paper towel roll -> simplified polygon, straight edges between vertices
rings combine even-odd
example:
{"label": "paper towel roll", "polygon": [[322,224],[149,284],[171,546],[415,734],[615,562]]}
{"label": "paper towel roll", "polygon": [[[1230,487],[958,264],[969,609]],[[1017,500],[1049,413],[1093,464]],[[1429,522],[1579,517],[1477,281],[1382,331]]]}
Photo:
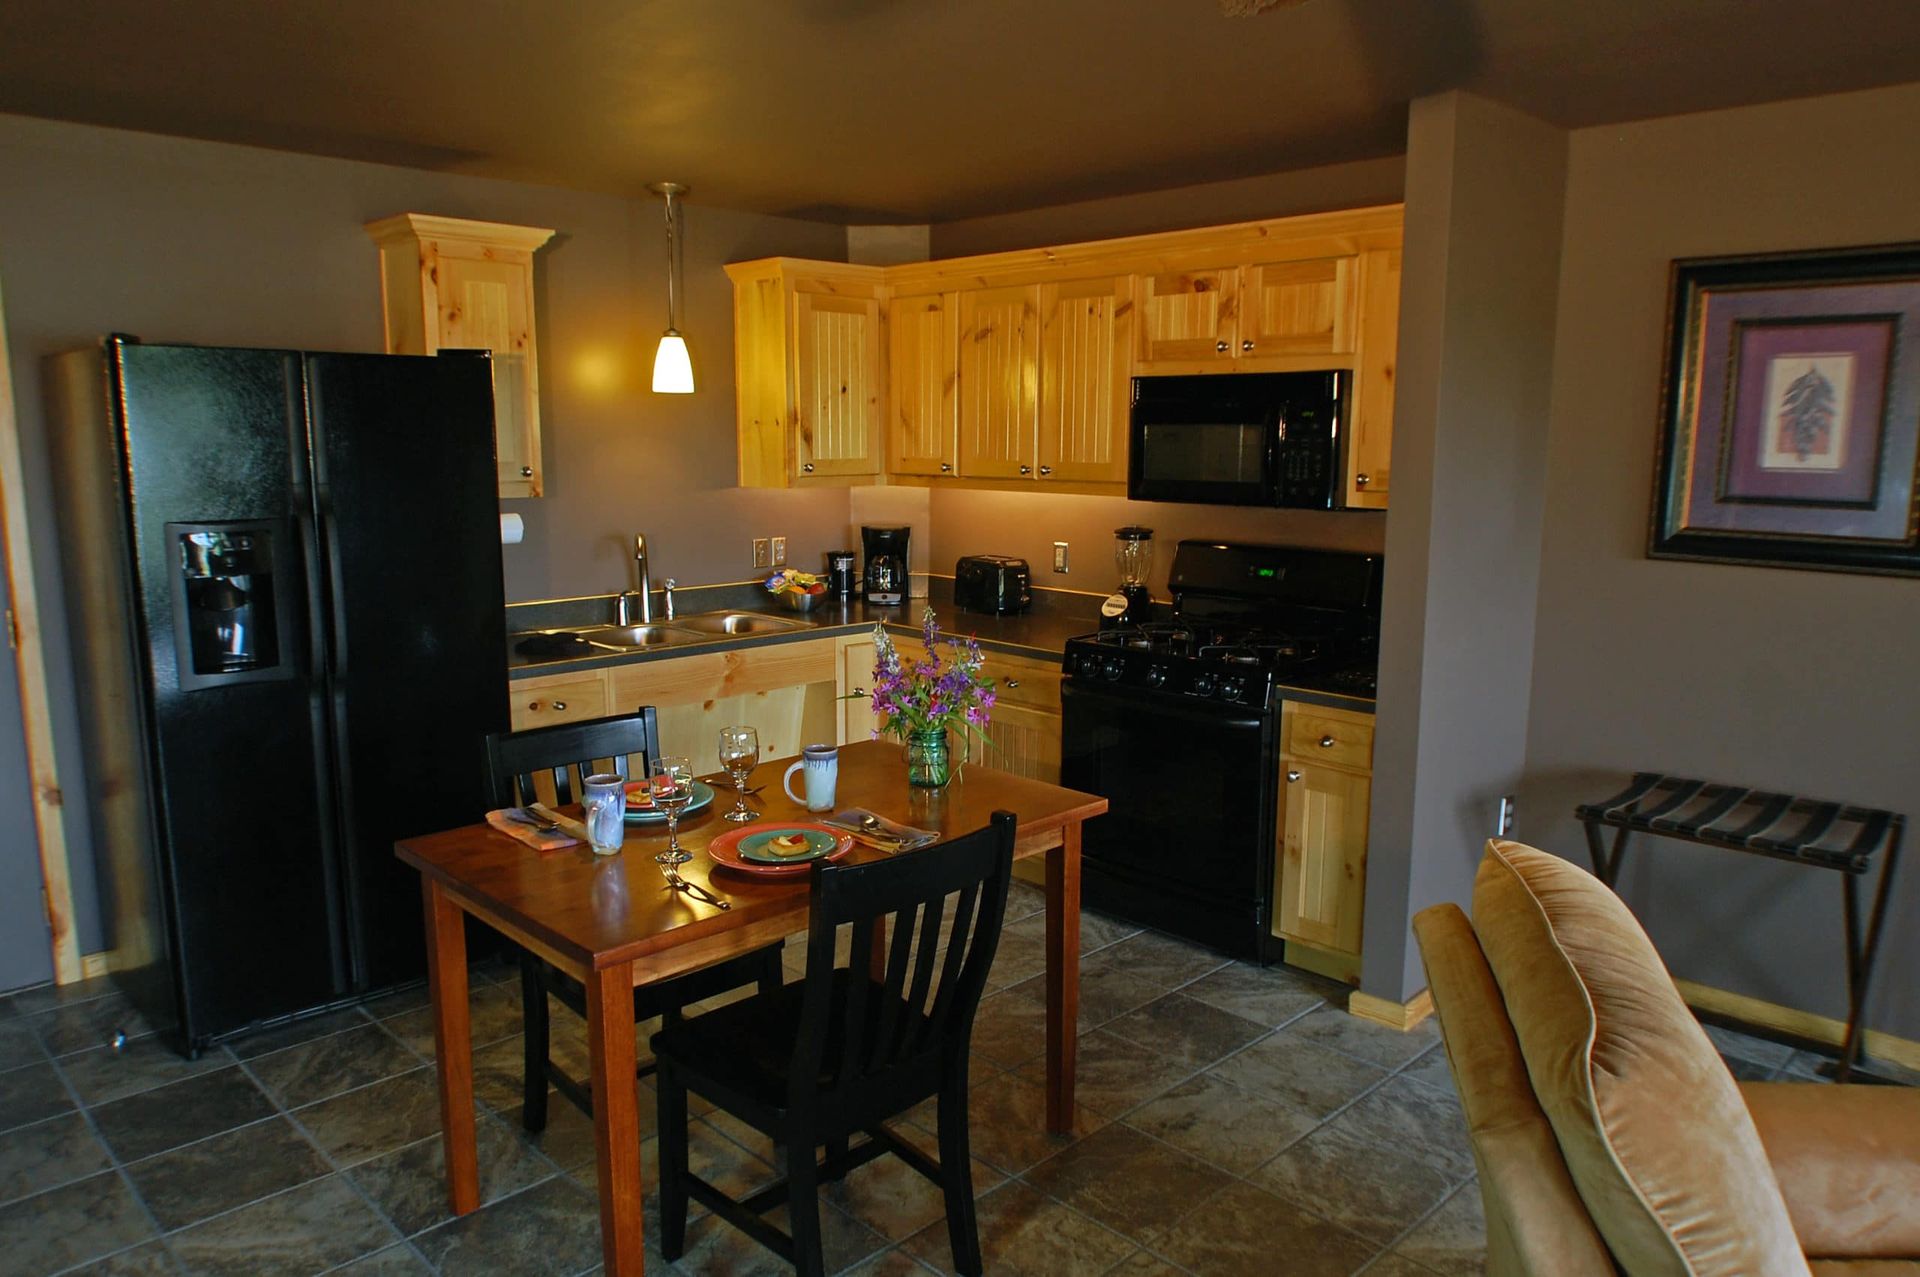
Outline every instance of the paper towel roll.
{"label": "paper towel roll", "polygon": [[500,515],[501,544],[520,544],[524,535],[524,525],[522,516],[512,513],[505,513]]}

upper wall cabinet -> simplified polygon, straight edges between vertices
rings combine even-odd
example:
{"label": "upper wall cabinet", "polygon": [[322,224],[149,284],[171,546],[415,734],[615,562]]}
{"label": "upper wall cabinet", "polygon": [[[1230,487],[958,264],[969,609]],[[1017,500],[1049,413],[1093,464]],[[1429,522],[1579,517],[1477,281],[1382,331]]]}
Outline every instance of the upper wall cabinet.
{"label": "upper wall cabinet", "polygon": [[1384,507],[1388,488],[1402,209],[1392,206],[880,268],[774,259],[728,266],[735,288],[741,482],[766,487],[821,479],[1010,487],[1052,484],[1063,490],[1120,494],[1127,479],[1131,379],[1136,375],[1336,369],[1350,374],[1348,506]]}
{"label": "upper wall cabinet", "polygon": [[405,213],[368,224],[365,228],[380,248],[385,347],[389,353],[432,355],[443,349],[486,349],[492,352],[499,496],[536,498],[543,492],[533,282],[533,253],[553,236],[553,230]]}
{"label": "upper wall cabinet", "polygon": [[727,266],[735,292],[735,347],[739,474],[741,486],[782,487],[798,484],[871,482],[880,474],[886,381],[882,273],[878,268],[773,259]]}

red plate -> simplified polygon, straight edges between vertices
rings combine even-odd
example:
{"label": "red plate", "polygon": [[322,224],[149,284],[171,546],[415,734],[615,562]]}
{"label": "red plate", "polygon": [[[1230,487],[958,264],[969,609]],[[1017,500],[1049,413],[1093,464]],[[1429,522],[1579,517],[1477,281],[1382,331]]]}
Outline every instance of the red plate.
{"label": "red plate", "polygon": [[[851,834],[825,825],[802,822],[782,822],[775,824],[763,824],[756,822],[716,836],[707,846],[708,855],[718,867],[750,875],[773,878],[805,877],[809,872],[811,865],[819,861],[834,862],[846,856],[854,846]],[[824,856],[789,864],[764,864],[742,860],[737,846],[745,838],[775,830],[789,829],[823,833],[836,838],[836,847]]]}

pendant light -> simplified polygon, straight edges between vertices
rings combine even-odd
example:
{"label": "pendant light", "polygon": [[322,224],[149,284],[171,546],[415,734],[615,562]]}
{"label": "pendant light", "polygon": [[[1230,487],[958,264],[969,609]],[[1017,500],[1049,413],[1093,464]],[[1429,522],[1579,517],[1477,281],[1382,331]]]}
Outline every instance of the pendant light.
{"label": "pendant light", "polygon": [[677,327],[680,283],[682,272],[682,236],[679,221],[679,197],[686,193],[688,187],[676,182],[664,182],[648,187],[664,197],[668,252],[668,325],[657,347],[652,376],[652,390],[656,393],[690,394],[696,390],[687,344]]}

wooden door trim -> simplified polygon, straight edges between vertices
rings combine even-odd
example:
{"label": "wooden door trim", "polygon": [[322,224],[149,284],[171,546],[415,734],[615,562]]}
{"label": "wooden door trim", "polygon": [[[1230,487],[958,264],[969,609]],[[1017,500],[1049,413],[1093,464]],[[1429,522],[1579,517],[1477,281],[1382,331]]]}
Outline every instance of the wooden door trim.
{"label": "wooden door trim", "polygon": [[63,792],[56,763],[40,609],[33,570],[24,468],[5,330],[4,302],[0,299],[0,516],[3,520],[10,613],[9,637],[13,645],[43,887],[43,907],[49,930],[56,984],[69,984],[85,977],[75,922],[68,850],[63,821]]}

